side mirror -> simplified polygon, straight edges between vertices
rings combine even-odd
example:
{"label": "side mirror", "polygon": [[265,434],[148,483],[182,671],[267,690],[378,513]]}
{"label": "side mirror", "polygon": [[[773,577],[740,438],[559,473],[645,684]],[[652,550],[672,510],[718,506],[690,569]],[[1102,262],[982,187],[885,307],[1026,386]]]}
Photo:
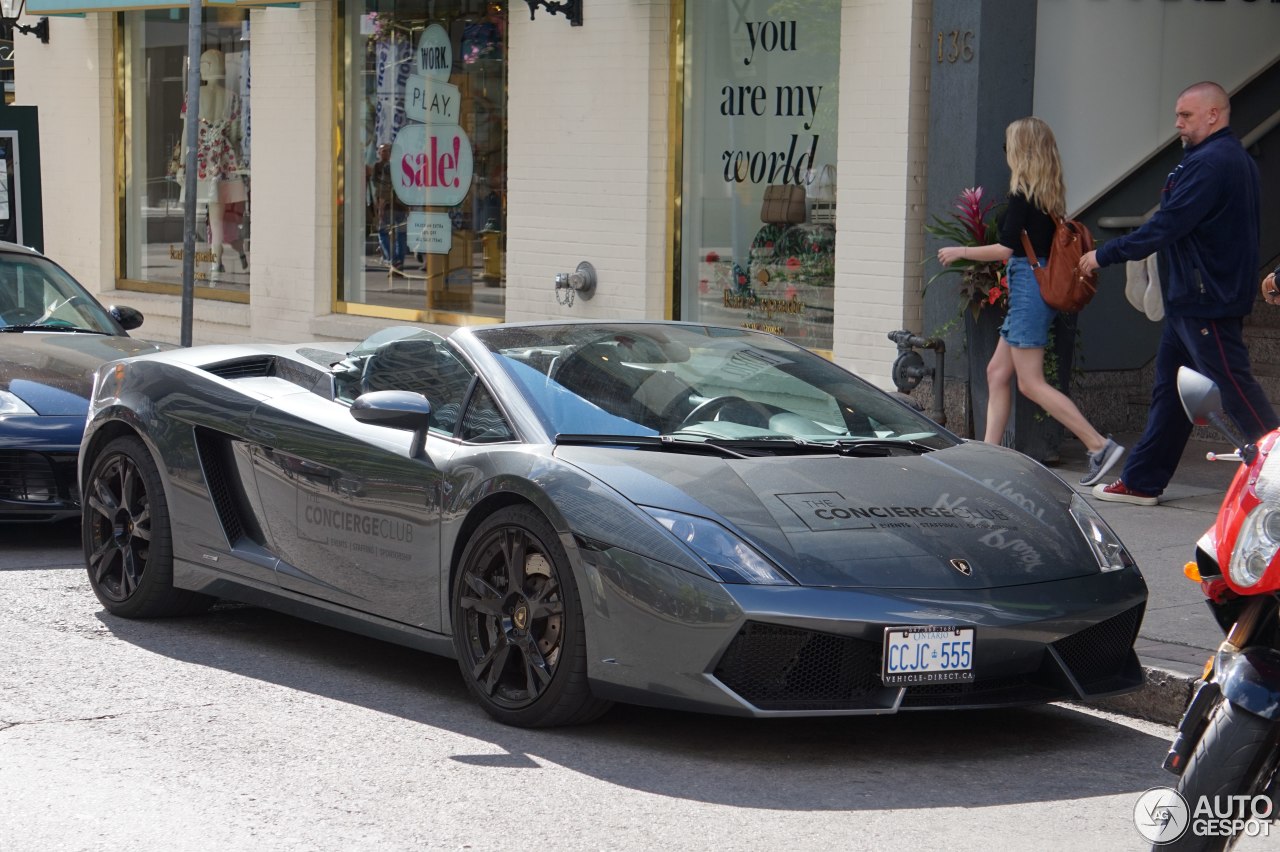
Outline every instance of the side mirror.
{"label": "side mirror", "polygon": [[410,453],[411,457],[417,457],[423,452],[432,409],[430,402],[422,394],[407,391],[388,390],[367,392],[356,398],[350,407],[351,415],[360,423],[413,431],[414,439]]}
{"label": "side mirror", "polygon": [[113,306],[108,310],[112,317],[126,330],[132,330],[142,325],[144,318],[143,314],[139,311],[133,308],[126,306]]}

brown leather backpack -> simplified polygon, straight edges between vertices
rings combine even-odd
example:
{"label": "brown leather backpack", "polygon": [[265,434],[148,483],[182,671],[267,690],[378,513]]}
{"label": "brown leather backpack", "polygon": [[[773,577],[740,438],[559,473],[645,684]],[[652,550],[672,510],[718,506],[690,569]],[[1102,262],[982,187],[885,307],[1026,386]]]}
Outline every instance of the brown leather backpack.
{"label": "brown leather backpack", "polygon": [[1024,228],[1021,237],[1022,243],[1039,285],[1042,297],[1047,305],[1062,312],[1075,313],[1081,311],[1095,295],[1097,283],[1096,272],[1084,275],[1079,272],[1078,264],[1081,257],[1094,249],[1094,241],[1088,228],[1078,220],[1060,219],[1054,216],[1055,228],[1047,264],[1041,265]]}

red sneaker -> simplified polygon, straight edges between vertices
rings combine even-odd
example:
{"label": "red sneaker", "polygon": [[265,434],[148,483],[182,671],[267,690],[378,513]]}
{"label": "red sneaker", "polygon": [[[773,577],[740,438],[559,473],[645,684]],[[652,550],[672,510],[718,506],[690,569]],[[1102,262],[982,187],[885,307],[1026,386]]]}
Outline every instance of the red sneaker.
{"label": "red sneaker", "polygon": [[1158,505],[1159,497],[1134,491],[1128,488],[1121,479],[1117,480],[1109,485],[1097,484],[1092,490],[1093,496],[1099,500],[1129,503],[1137,505],[1150,506]]}

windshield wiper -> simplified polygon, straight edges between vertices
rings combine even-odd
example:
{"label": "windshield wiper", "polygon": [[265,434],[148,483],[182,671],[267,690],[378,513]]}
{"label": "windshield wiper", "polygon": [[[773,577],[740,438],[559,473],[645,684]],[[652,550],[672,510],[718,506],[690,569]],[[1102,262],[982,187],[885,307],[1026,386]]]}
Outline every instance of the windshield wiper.
{"label": "windshield wiper", "polygon": [[933,452],[936,448],[912,439],[878,438],[840,438],[835,441],[836,447],[843,453],[856,454],[865,449],[901,449],[913,451],[917,453]]}
{"label": "windshield wiper", "polygon": [[555,436],[556,445],[616,446],[665,451],[690,452],[728,456],[732,458],[747,458],[748,456],[720,443],[700,440],[679,439],[668,435],[656,436],[580,434],[561,433]]}
{"label": "windshield wiper", "polygon": [[46,323],[12,325],[0,327],[0,332],[21,332],[33,330],[104,335],[108,334],[108,332],[58,324]]}
{"label": "windshield wiper", "polygon": [[666,451],[714,454],[743,459],[771,455],[799,455],[832,454],[881,457],[891,455],[894,450],[904,450],[918,453],[931,452],[934,448],[914,440],[881,438],[844,439],[813,441],[801,437],[781,435],[745,438],[681,437],[673,435],[642,436],[630,435],[565,434],[556,435],[555,444],[561,445],[617,446]]}

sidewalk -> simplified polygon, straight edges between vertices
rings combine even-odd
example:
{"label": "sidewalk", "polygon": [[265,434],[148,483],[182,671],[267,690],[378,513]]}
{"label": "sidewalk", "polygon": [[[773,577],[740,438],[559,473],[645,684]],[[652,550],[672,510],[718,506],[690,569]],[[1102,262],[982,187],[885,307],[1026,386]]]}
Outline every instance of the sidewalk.
{"label": "sidewalk", "polygon": [[[1138,692],[1106,701],[1102,707],[1168,724],[1176,724],[1189,697],[1191,685],[1200,675],[1207,659],[1224,638],[1207,606],[1199,586],[1183,576],[1183,564],[1194,559],[1195,543],[1214,522],[1225,492],[1240,465],[1229,461],[1208,462],[1204,456],[1210,451],[1228,453],[1233,449],[1227,441],[1190,441],[1173,480],[1157,506],[1149,507],[1095,500],[1091,489],[1077,485],[1086,465],[1083,445],[1071,438],[1061,448],[1062,461],[1051,469],[1088,498],[1125,544],[1144,575],[1149,588],[1149,602],[1135,648],[1148,674],[1148,685]],[[1139,437],[1136,432],[1113,436],[1127,448],[1133,447]],[[1123,457],[1102,481],[1109,483],[1119,476],[1124,463]]]}

